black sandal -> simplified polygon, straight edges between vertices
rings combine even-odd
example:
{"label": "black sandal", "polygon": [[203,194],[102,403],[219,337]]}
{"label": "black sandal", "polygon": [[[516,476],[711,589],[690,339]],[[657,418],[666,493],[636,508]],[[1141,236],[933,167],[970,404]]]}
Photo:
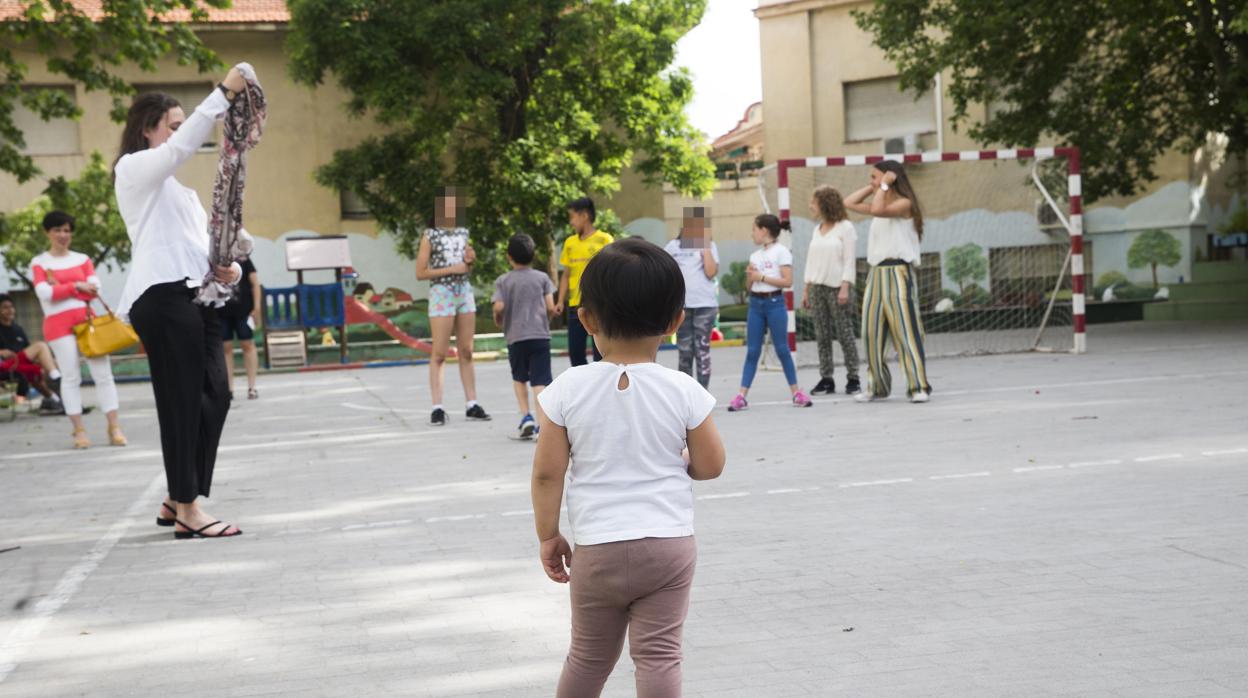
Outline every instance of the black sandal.
{"label": "black sandal", "polygon": [[170,527],[175,525],[176,517],[176,509],[162,502],[162,506],[175,516],[167,519],[159,517],[156,517],[156,525],[163,527]]}
{"label": "black sandal", "polygon": [[[205,535],[204,531],[214,526],[224,524],[218,520],[211,523],[197,530],[179,531],[175,531],[175,539],[189,539],[197,537],[204,538],[217,538],[232,537],[243,534],[241,529],[236,529],[234,533],[224,533],[213,535]],[[176,523],[184,527],[189,529],[190,527],[184,523],[175,519]],[[228,530],[231,525],[225,523],[223,531]]]}

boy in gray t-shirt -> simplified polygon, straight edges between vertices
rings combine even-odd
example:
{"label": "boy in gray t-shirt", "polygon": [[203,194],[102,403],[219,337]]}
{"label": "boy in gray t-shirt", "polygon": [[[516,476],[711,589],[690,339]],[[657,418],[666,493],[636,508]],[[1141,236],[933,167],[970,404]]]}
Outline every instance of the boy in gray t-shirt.
{"label": "boy in gray t-shirt", "polygon": [[552,380],[549,319],[555,314],[554,294],[555,286],[549,276],[531,267],[535,253],[535,242],[529,235],[521,233],[511,237],[507,250],[507,256],[513,270],[496,279],[492,300],[494,320],[503,329],[507,345],[515,392],[522,416],[518,429],[520,439],[529,439],[538,433],[538,425],[529,409],[528,386],[532,387],[534,400]]}

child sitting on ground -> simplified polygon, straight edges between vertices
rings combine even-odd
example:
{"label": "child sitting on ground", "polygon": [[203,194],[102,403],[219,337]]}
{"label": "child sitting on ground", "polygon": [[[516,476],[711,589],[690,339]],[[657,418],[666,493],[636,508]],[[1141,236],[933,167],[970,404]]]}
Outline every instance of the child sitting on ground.
{"label": "child sitting on ground", "polygon": [[[693,524],[692,480],[718,478],[725,464],[725,451],[711,414],[716,401],[693,377],[655,363],[659,345],[682,324],[685,299],[684,280],[679,266],[666,251],[636,237],[605,246],[588,264],[581,279],[580,319],[601,349],[603,360],[566,371],[538,397],[543,410],[532,481],[532,496],[542,564],[550,580],[571,584],[572,640],[556,693],[561,697],[598,696],[617,660],[628,631],[639,696],[679,696],[681,688],[681,639],[696,558]],[[571,460],[566,500],[577,562],[572,572],[573,549],[559,531],[560,505]]]}
{"label": "child sitting on ground", "polygon": [[535,254],[535,242],[528,234],[513,235],[507,247],[507,257],[513,269],[496,280],[493,298],[493,319],[504,331],[515,392],[522,417],[518,430],[520,439],[530,439],[537,433],[538,425],[529,409],[528,390],[530,385],[535,399],[552,380],[549,319],[555,314],[554,285],[549,276],[531,267]]}

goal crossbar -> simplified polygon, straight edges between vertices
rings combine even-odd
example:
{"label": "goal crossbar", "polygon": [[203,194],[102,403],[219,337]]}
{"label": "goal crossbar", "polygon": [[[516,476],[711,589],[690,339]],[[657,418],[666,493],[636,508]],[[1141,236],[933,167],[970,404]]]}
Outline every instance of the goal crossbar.
{"label": "goal crossbar", "polygon": [[1084,273],[1082,203],[1080,164],[1080,150],[1076,147],[1048,147],[944,152],[934,151],[918,153],[781,159],[776,163],[777,175],[777,197],[779,218],[783,221],[790,221],[790,172],[797,169],[872,165],[887,160],[908,163],[964,162],[985,160],[1064,159],[1067,163],[1068,209],[1067,228],[1070,234],[1071,296],[1072,321],[1074,334],[1073,353],[1086,352],[1086,294]]}

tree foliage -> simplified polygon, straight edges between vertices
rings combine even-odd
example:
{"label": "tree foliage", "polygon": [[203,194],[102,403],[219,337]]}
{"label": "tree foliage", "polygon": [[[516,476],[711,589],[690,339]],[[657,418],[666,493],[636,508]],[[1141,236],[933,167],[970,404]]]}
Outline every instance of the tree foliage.
{"label": "tree foliage", "polygon": [[[856,12],[857,21],[900,69],[902,86],[927,91],[938,73],[949,72],[948,94],[954,104],[953,123],[969,126],[968,133],[980,142],[1025,147],[1056,141],[1078,145],[1083,153],[1083,193],[1089,201],[1105,195],[1134,193],[1142,182],[1153,180],[1156,158],[1174,146],[1188,153],[1204,144],[1211,131],[1227,135],[1229,153],[1242,156],[1248,151],[1248,0],[1095,0],[1042,3],[1013,0],[877,0],[871,10]],[[991,118],[977,109],[994,104]]]}
{"label": "tree foliage", "polygon": [[113,119],[123,121],[133,87],[113,71],[120,66],[131,63],[146,71],[154,71],[158,60],[172,53],[180,65],[195,65],[202,72],[220,67],[215,54],[203,45],[187,23],[156,21],[174,11],[196,22],[206,19],[206,7],[227,7],[230,0],[102,0],[97,8],[71,0],[20,0],[21,17],[0,23],[0,172],[7,172],[23,183],[40,174],[32,158],[22,152],[27,142],[14,121],[14,110],[20,103],[46,121],[55,118],[78,118],[81,112],[71,94],[63,90],[23,86],[30,67],[19,58],[14,49],[30,50],[44,58],[47,71],[83,86],[88,91],[105,90],[113,96]]}
{"label": "tree foliage", "polygon": [[1129,268],[1151,267],[1154,288],[1158,288],[1157,266],[1173,267],[1181,261],[1182,249],[1180,241],[1170,233],[1164,230],[1155,229],[1139,234],[1128,249],[1127,259]]}
{"label": "tree foliage", "polygon": [[945,273],[959,286],[961,293],[965,295],[969,283],[982,281],[987,278],[988,270],[988,262],[983,253],[982,247],[975,243],[970,242],[948,249],[944,254]]}
{"label": "tree foliage", "polygon": [[649,182],[669,181],[685,194],[704,195],[713,185],[713,167],[682,109],[692,97],[692,83],[686,72],[668,70],[677,40],[699,22],[706,0],[427,0],[407,4],[380,0],[291,0],[290,69],[298,82],[318,86],[332,74],[350,94],[349,110],[380,123],[377,133],[356,146],[338,152],[317,173],[318,182],[337,189],[354,191],[365,201],[381,225],[396,235],[402,253],[413,255],[422,229],[431,221],[435,194],[440,186],[453,185],[469,191],[468,221],[478,248],[497,247],[514,232],[527,232],[549,250],[566,219],[565,203],[587,193],[609,194],[619,189],[619,172],[633,161]]}
{"label": "tree foliage", "polygon": [[730,264],[727,272],[721,275],[720,280],[721,287],[723,291],[732,295],[738,304],[744,304],[747,300],[746,296],[748,289],[746,281],[747,277],[747,262],[737,261]]}
{"label": "tree foliage", "polygon": [[42,218],[52,210],[65,211],[76,218],[72,249],[89,256],[98,268],[107,263],[121,266],[130,260],[130,244],[124,223],[117,208],[110,169],[99,152],[93,152],[87,165],[76,180],[68,180],[60,176],[51,180],[42,195],[27,206],[9,214],[0,214],[0,258],[14,281],[33,287],[27,273],[32,258],[47,249],[49,244],[42,226]]}

